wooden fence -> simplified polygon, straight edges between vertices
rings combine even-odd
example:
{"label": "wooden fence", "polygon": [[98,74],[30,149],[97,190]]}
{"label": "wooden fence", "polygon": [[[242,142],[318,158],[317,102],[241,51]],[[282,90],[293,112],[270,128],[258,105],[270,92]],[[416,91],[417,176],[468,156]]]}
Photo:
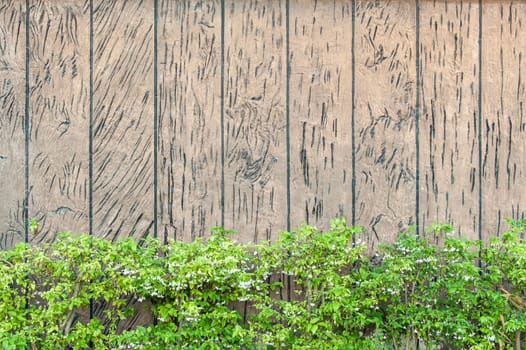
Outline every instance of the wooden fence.
{"label": "wooden fence", "polygon": [[[190,239],[207,234],[211,226],[220,225],[239,231],[242,242],[276,238],[277,233],[305,222],[326,228],[331,217],[345,215],[349,222],[364,226],[366,242],[374,249],[378,241],[391,241],[398,230],[413,223],[422,235],[426,226],[437,221],[454,223],[457,233],[473,239],[501,232],[506,217],[524,217],[526,204],[525,107],[526,1],[460,1],[227,0],[193,1],[157,0],[1,0],[0,9],[0,246],[5,249],[20,241],[40,242],[52,240],[57,229],[87,232],[110,239],[127,236]],[[28,224],[30,217],[39,221],[39,229],[32,233]]]}

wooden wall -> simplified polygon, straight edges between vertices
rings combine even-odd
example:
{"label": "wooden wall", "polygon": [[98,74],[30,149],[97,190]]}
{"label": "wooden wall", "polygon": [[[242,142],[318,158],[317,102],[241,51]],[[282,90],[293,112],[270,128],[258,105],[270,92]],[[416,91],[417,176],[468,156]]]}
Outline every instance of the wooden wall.
{"label": "wooden wall", "polygon": [[[393,239],[398,230],[414,223],[423,235],[424,227],[435,222],[452,222],[459,234],[474,239],[503,231],[505,218],[524,217],[526,204],[525,105],[526,3],[519,1],[473,1],[229,0],[188,1],[160,0],[2,0],[0,8],[0,246],[5,249],[20,241],[40,242],[52,240],[57,230],[86,231],[105,238],[154,236],[189,240],[207,234],[215,224],[239,231],[242,242],[276,238],[278,232],[306,222],[327,229],[330,218],[341,215],[365,229],[364,236],[370,247]],[[39,230],[33,234],[28,227],[29,217],[40,221]]]}

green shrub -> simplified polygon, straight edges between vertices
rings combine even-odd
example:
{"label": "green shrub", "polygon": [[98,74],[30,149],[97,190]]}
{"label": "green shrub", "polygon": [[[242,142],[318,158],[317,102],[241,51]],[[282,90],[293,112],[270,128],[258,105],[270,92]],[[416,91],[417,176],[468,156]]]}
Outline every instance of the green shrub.
{"label": "green shrub", "polygon": [[514,344],[516,349],[520,349],[522,344],[524,348],[524,338],[521,342],[521,334],[526,333],[526,314],[525,310],[526,304],[526,242],[523,237],[526,231],[526,219],[520,220],[509,220],[510,229],[502,234],[502,237],[493,237],[490,241],[490,245],[482,249],[481,255],[486,265],[486,270],[497,276],[492,282],[499,292],[506,298],[508,310],[500,316],[499,325],[502,340],[509,344]]}
{"label": "green shrub", "polygon": [[[0,278],[3,286],[0,296],[0,342],[4,348],[21,349],[33,346],[39,349],[73,348],[86,348],[90,342],[99,343],[98,334],[115,332],[117,322],[128,315],[129,311],[125,306],[129,295],[133,293],[135,280],[123,272],[128,266],[132,266],[140,255],[136,244],[131,240],[121,241],[117,244],[85,235],[73,237],[68,233],[59,233],[55,244],[40,246],[30,246],[26,244],[20,244],[13,250],[1,252]],[[74,321],[80,316],[89,314],[90,300],[102,301],[106,303],[104,326],[100,320],[94,319],[86,323]]]}
{"label": "green shrub", "polygon": [[[366,256],[364,244],[360,244],[360,228],[346,226],[345,219],[335,219],[326,233],[305,225],[291,232],[283,232],[277,242],[263,242],[257,245],[240,245],[230,238],[231,232],[216,227],[209,238],[192,242],[172,241],[165,245],[152,238],[137,243],[130,239],[111,242],[91,236],[60,233],[54,243],[42,246],[18,245],[12,250],[0,252],[0,345],[5,349],[291,349],[414,349],[418,347],[464,349],[521,349],[526,328],[524,305],[526,289],[526,244],[523,238],[526,220],[510,221],[510,230],[493,239],[486,245],[452,236],[450,225],[432,225],[428,239],[403,231],[394,244],[382,245],[373,260]],[[133,305],[144,305],[156,322],[121,331],[118,324],[136,312]],[[89,318],[90,304],[105,306]],[[240,313],[241,309],[249,310],[248,314]]]}

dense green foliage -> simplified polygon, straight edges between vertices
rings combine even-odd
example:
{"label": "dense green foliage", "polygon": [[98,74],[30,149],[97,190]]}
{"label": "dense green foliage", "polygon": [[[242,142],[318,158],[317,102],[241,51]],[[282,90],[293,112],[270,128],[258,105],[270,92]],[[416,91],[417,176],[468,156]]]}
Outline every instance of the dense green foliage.
{"label": "dense green foliage", "polygon": [[[0,345],[5,349],[114,349],[414,349],[418,347],[465,349],[524,349],[526,281],[526,244],[522,237],[526,229],[526,220],[511,221],[510,230],[485,245],[455,237],[449,225],[433,225],[424,239],[404,231],[394,244],[383,245],[373,258],[368,258],[357,227],[348,227],[343,219],[336,219],[328,232],[321,232],[310,226],[303,226],[291,232],[284,232],[276,243],[264,242],[258,245],[240,245],[230,238],[232,233],[216,227],[208,239],[189,243],[176,241],[163,244],[152,238],[137,243],[130,239],[111,242],[86,235],[59,234],[55,242],[44,246],[20,244],[11,250],[0,252]],[[156,322],[120,332],[119,323],[135,313],[134,304],[153,314]],[[106,307],[89,320],[89,302]]]}

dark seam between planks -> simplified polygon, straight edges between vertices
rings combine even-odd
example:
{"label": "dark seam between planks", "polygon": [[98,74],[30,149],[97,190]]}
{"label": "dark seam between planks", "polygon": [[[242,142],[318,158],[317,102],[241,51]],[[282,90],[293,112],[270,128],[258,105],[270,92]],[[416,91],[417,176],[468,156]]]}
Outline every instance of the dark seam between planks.
{"label": "dark seam between planks", "polygon": [[[88,198],[88,215],[89,235],[93,237],[93,0],[90,0],[89,5],[89,122],[88,137],[89,141],[88,152],[88,189],[89,193]],[[89,306],[89,320],[93,319],[94,313],[94,304],[93,299],[90,299]]]}
{"label": "dark seam between planks", "polygon": [[30,1],[26,0],[26,40],[25,73],[25,111],[24,115],[25,157],[25,189],[23,213],[24,227],[24,239],[25,243],[29,243],[29,219],[28,215],[29,199],[29,141],[30,137],[29,116],[30,90],[30,75],[29,71],[30,67],[29,65],[30,57],[30,27],[29,23],[30,19]]}
{"label": "dark seam between planks", "polygon": [[290,181],[291,174],[290,163],[290,45],[290,25],[289,21],[290,11],[290,4],[289,0],[286,0],[286,68],[286,137],[286,151],[287,173],[286,189],[287,195],[287,231],[291,231],[291,222],[290,213],[291,205],[290,190],[291,186]]}
{"label": "dark seam between planks", "polygon": [[88,140],[89,138],[88,163],[88,174],[89,180],[88,210],[89,232],[91,236],[93,233],[93,0],[90,0],[89,5],[89,14],[90,18],[89,31],[89,131]]}
{"label": "dark seam between planks", "polygon": [[416,163],[415,207],[415,215],[416,235],[420,236],[420,125],[419,121],[420,115],[420,67],[421,64],[420,59],[420,4],[419,0],[416,0],[416,57],[415,61],[416,71],[416,92],[415,115],[415,141]]}
{"label": "dark seam between planks", "polygon": [[221,143],[221,188],[220,201],[221,209],[221,226],[224,227],[225,223],[224,219],[225,211],[225,174],[224,169],[225,161],[224,128],[224,109],[225,99],[224,93],[225,63],[225,54],[224,50],[225,42],[225,5],[224,0],[221,0],[221,67],[221,74],[220,81],[221,79],[220,96],[221,103],[220,114],[220,121]]}
{"label": "dark seam between planks", "polygon": [[356,224],[356,156],[356,148],[355,125],[355,107],[356,109],[355,100],[355,39],[356,31],[355,27],[356,21],[356,0],[352,0],[352,27],[351,50],[351,79],[352,83],[351,90],[351,122],[352,144],[352,153],[351,157],[352,173],[351,192],[352,198],[352,218],[351,222],[354,227]]}
{"label": "dark seam between planks", "polygon": [[483,169],[482,164],[482,59],[482,18],[482,0],[479,0],[479,24],[478,47],[478,51],[479,58],[478,62],[479,66],[478,79],[479,79],[478,90],[479,88],[478,95],[478,141],[479,145],[478,150],[478,167],[479,165],[478,178],[479,195],[478,202],[479,200],[478,220],[478,237],[481,243],[482,241],[482,214],[483,210],[482,187],[482,173]]}
{"label": "dark seam between planks", "polygon": [[154,44],[153,42],[154,50],[153,57],[154,61],[153,74],[154,85],[153,90],[153,103],[154,107],[153,114],[153,161],[154,165],[153,174],[153,191],[154,193],[153,198],[154,202],[153,209],[154,219],[153,217],[154,233],[153,231],[154,238],[158,238],[158,165],[158,0],[154,0]]}
{"label": "dark seam between planks", "polygon": [[[291,192],[290,194],[291,187],[290,180],[291,176],[290,161],[290,69],[291,71],[290,62],[290,0],[286,0],[286,50],[286,149],[287,171],[286,187],[287,195],[286,199],[287,201],[287,231],[291,231]],[[288,274],[287,279],[287,300],[291,301],[291,278]]]}
{"label": "dark seam between planks", "polygon": [[[25,77],[25,110],[24,114],[25,158],[25,183],[24,206],[23,210],[24,230],[25,231],[24,238],[25,243],[29,243],[29,220],[28,216],[29,194],[29,130],[30,132],[29,123],[29,95],[30,91],[29,86],[29,70],[30,48],[29,22],[30,16],[30,1],[26,0],[26,38]],[[25,308],[27,309],[30,307],[29,302],[29,292],[25,290]]]}

